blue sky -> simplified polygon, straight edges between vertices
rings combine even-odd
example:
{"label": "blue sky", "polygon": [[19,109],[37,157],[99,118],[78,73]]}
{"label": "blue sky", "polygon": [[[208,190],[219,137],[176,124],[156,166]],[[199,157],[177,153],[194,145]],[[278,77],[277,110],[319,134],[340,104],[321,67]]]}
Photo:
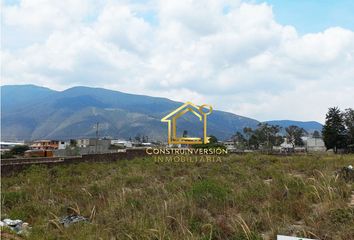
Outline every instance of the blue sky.
{"label": "blue sky", "polygon": [[216,109],[228,111],[260,120],[284,119],[324,121],[328,107],[337,106],[343,109],[353,107],[354,73],[354,0],[268,0],[266,5],[260,0],[101,0],[3,0],[2,5],[2,84],[34,84],[60,90],[79,85],[94,87],[100,87],[132,93],[163,97],[181,101],[189,100],[197,104],[210,104]]}
{"label": "blue sky", "polygon": [[259,3],[265,2],[272,5],[275,18],[278,22],[284,25],[294,25],[301,34],[323,31],[329,27],[338,26],[349,29],[354,30],[354,0],[266,0],[268,1],[260,0],[251,0],[248,2]]}

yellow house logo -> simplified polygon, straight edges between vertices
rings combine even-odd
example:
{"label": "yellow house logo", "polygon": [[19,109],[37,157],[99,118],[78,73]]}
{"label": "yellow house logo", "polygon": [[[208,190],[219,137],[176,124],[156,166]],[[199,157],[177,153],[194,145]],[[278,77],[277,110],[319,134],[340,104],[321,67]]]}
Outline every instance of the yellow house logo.
{"label": "yellow house logo", "polygon": [[[170,113],[161,119],[162,122],[168,122],[168,144],[204,144],[209,143],[209,137],[207,137],[207,116],[212,112],[212,108],[210,105],[204,104],[199,107],[190,102],[187,102],[181,106]],[[203,139],[198,137],[177,137],[177,119],[189,112],[193,113],[199,120],[203,122]]]}

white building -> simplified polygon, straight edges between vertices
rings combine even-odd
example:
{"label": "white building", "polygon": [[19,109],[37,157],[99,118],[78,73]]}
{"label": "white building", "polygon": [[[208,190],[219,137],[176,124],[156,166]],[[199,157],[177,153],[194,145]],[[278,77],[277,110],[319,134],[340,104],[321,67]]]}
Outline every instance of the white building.
{"label": "white building", "polygon": [[96,139],[92,138],[88,138],[84,139],[78,139],[77,142],[77,146],[79,147],[83,147],[94,146],[96,143]]}
{"label": "white building", "polygon": [[306,147],[307,151],[317,151],[315,152],[322,151],[326,151],[325,143],[324,142],[322,138],[315,138],[309,137],[306,142]]}
{"label": "white building", "polygon": [[78,139],[77,141],[77,145],[80,149],[81,147],[80,151],[82,154],[101,153],[109,152],[109,148],[111,144],[111,140],[109,139],[100,139],[90,138],[87,138],[83,139]]}
{"label": "white building", "polygon": [[59,141],[58,145],[58,149],[66,149],[66,147],[70,145],[70,142],[66,141]]}
{"label": "white building", "polygon": [[294,151],[294,147],[293,144],[290,143],[287,138],[284,138],[284,142],[279,145],[281,146],[273,146],[273,150],[275,151],[284,152],[292,152]]}
{"label": "white building", "polygon": [[133,143],[130,141],[118,139],[119,140],[111,140],[111,144],[113,145],[120,146],[127,148],[129,148],[133,147]]}
{"label": "white building", "polygon": [[230,140],[228,141],[223,142],[223,144],[226,148],[228,151],[229,152],[235,152],[237,150],[235,144],[235,142]]}

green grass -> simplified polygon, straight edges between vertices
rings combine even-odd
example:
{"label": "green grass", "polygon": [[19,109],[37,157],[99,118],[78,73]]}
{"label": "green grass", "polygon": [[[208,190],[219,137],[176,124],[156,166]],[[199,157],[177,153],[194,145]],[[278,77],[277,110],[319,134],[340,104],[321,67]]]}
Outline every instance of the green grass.
{"label": "green grass", "polygon": [[[234,155],[224,158],[221,163],[155,163],[151,157],[113,163],[83,163],[76,165],[57,166],[52,168],[33,167],[15,176],[2,178],[1,202],[2,208],[2,218],[19,218],[30,223],[32,230],[27,239],[203,239],[257,240],[262,239],[275,239],[277,234],[332,240],[347,239],[354,239],[354,209],[348,205],[354,187],[354,183],[347,183],[335,176],[335,171],[354,162],[354,155],[272,156],[252,154],[248,155]],[[90,218],[92,223],[73,225],[64,229],[58,222],[58,218],[67,214],[68,209]]]}

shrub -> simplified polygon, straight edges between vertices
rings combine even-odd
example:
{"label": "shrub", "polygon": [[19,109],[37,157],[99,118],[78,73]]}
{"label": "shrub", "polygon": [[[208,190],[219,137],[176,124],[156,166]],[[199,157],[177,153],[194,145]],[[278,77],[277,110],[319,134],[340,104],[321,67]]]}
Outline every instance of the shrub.
{"label": "shrub", "polygon": [[26,145],[18,145],[20,146],[15,146],[10,150],[11,154],[16,155],[23,155],[25,151],[29,150],[29,147]]}
{"label": "shrub", "polygon": [[331,210],[329,215],[330,217],[331,222],[334,223],[338,224],[339,223],[349,223],[354,221],[354,209],[350,208],[339,208],[341,209],[337,209]]}

